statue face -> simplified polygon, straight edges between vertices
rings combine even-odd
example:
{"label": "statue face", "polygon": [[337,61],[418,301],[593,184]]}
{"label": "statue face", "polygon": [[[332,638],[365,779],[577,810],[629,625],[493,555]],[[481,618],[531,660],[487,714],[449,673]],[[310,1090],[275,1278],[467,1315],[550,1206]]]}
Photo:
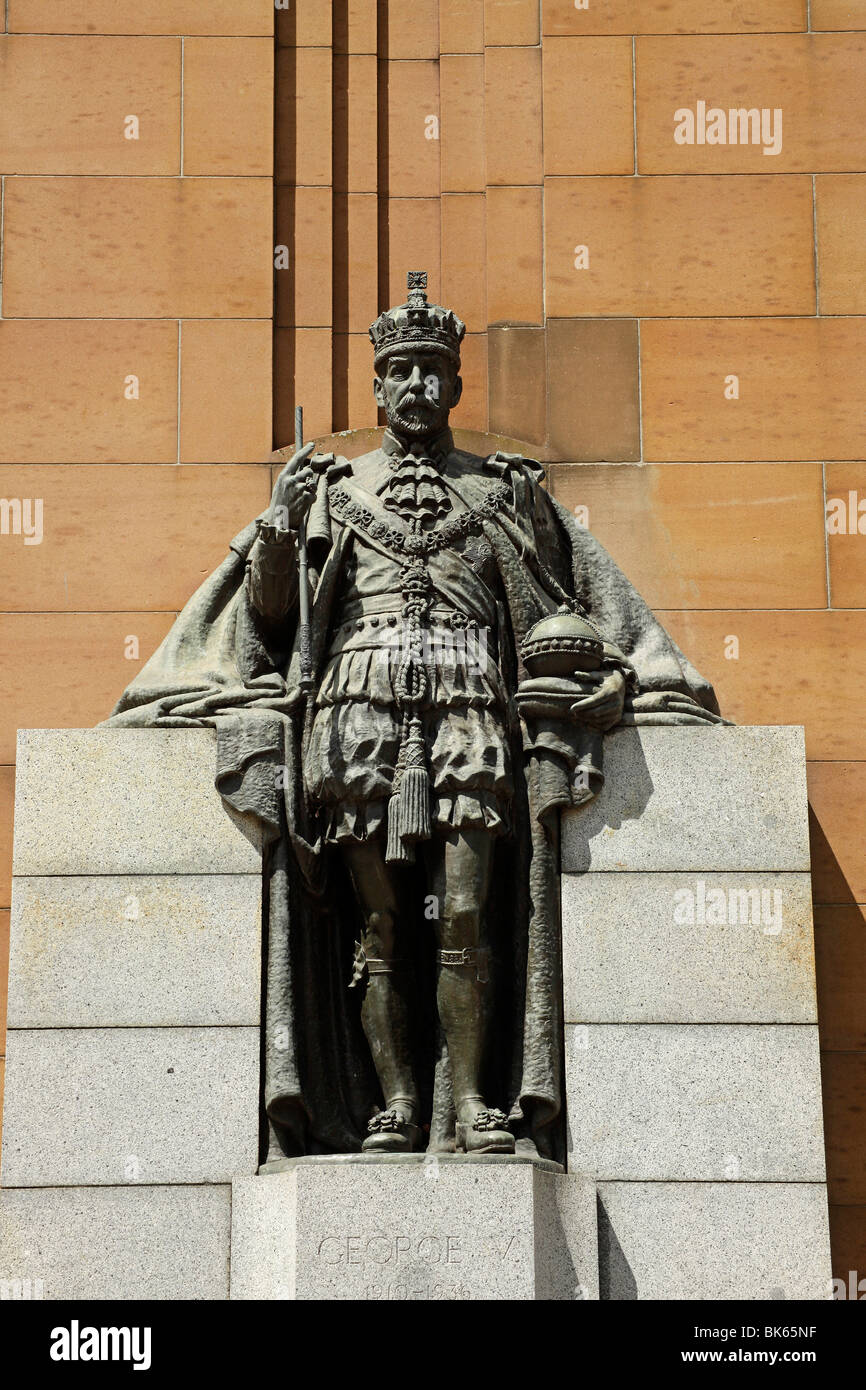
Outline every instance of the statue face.
{"label": "statue face", "polygon": [[425,436],[437,434],[446,427],[450,411],[460,399],[462,383],[454,364],[444,353],[407,351],[392,354],[386,359],[383,376],[377,377],[374,383],[374,394],[379,405],[385,410],[389,426],[399,434]]}

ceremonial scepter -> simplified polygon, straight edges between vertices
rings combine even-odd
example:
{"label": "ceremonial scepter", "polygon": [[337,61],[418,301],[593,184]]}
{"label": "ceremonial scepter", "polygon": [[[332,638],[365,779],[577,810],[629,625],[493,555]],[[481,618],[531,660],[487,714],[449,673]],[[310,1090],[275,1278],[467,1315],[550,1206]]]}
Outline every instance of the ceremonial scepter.
{"label": "ceremonial scepter", "polygon": [[[310,697],[313,689],[309,579],[309,568],[307,542],[307,520],[305,514],[299,525],[298,532],[299,612],[300,625],[299,638],[300,668],[300,689],[304,695],[307,708],[305,712],[305,733],[310,711]],[[303,406],[295,406],[295,451],[296,455],[303,449]]]}
{"label": "ceremonial scepter", "polygon": [[[309,742],[314,715],[310,603],[308,550],[307,541],[307,517],[305,513],[298,526],[299,627],[300,687],[303,696],[304,714],[301,741],[301,758]],[[303,407],[295,406],[295,455],[303,449]],[[306,782],[301,771],[302,802],[308,818],[310,813]]]}

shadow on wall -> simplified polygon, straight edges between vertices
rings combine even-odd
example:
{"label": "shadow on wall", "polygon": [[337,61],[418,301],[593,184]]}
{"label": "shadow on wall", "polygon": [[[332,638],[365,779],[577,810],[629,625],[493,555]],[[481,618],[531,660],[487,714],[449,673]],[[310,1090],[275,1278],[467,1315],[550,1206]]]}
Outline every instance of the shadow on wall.
{"label": "shadow on wall", "polygon": [[601,1301],[637,1301],[639,1297],[637,1283],[600,1196],[597,1200],[599,1263],[599,1297]]}
{"label": "shadow on wall", "polygon": [[816,904],[826,904],[856,906],[858,900],[848,881],[845,868],[841,865],[818,818],[817,813],[810,802],[809,809],[809,829],[810,851],[813,879],[813,897]]}
{"label": "shadow on wall", "polygon": [[590,802],[576,813],[570,813],[569,830],[569,873],[582,873],[590,870],[592,861],[591,842],[609,830],[620,829],[625,821],[640,819],[655,790],[645,757],[638,730],[633,728],[617,730],[617,738],[629,740],[628,778],[607,778],[601,792]]}

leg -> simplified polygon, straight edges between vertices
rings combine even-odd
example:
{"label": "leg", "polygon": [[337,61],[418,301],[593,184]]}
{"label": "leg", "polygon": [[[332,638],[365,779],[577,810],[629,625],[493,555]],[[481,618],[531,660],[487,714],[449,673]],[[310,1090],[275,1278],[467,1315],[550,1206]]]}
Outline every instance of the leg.
{"label": "leg", "polygon": [[392,873],[384,863],[384,845],[372,841],[344,846],[343,851],[362,911],[364,923],[363,946],[370,965],[361,1011],[362,1024],[368,1041],[387,1110],[395,1110],[403,1121],[417,1125],[419,1110],[418,1092],[413,1073],[409,1036],[410,1003],[407,995],[411,977],[398,963],[402,950],[397,896]]}
{"label": "leg", "polygon": [[[481,1086],[487,1015],[486,1000],[486,961],[482,941],[482,920],[489,888],[493,846],[492,837],[483,831],[459,831],[436,846],[432,878],[440,909],[437,932],[440,955],[437,988],[437,1004],[450,1058],[459,1136],[471,1132],[478,1113],[487,1110]],[[477,1151],[513,1150],[513,1139],[500,1127],[490,1126],[486,1140],[480,1131],[471,1146]],[[448,961],[448,953],[467,953],[469,959],[460,963]]]}

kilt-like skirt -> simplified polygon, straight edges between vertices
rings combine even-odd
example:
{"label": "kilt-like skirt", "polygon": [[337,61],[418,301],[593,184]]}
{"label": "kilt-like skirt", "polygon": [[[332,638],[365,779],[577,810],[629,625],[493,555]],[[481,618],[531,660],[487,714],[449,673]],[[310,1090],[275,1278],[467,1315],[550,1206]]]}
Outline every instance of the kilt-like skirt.
{"label": "kilt-like skirt", "polygon": [[[327,842],[363,841],[386,834],[388,802],[393,790],[401,743],[403,718],[393,688],[399,656],[385,647],[377,646],[339,652],[329,659],[320,686],[310,738],[304,754],[305,781],[312,802],[323,811]],[[497,836],[509,833],[509,805],[512,795],[512,762],[503,683],[492,655],[470,643],[432,645],[427,663],[429,694],[422,711],[427,765],[432,789],[431,822],[437,833],[473,827]]]}

